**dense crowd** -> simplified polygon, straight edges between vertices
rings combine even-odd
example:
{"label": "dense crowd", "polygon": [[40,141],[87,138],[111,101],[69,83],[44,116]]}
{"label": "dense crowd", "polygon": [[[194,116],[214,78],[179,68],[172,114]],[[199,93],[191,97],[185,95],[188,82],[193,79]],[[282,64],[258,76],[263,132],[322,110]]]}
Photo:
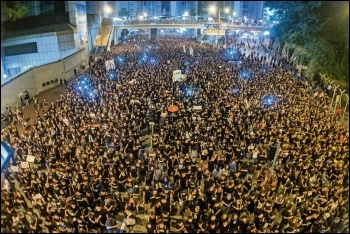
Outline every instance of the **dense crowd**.
{"label": "dense crowd", "polygon": [[[24,232],[77,233],[115,231],[118,223],[124,221],[129,231],[137,224],[144,225],[148,233],[174,232],[179,233],[316,232],[348,232],[348,190],[349,186],[348,157],[348,130],[338,124],[335,114],[329,111],[327,96],[320,90],[296,76],[293,68],[287,61],[256,50],[264,42],[251,39],[231,40],[226,49],[199,43],[187,38],[160,37],[152,41],[128,41],[117,46],[97,59],[90,57],[88,75],[68,83],[68,93],[38,112],[37,119],[30,130],[19,133],[15,117],[2,132],[2,139],[15,147],[15,156],[9,166],[18,166],[19,172],[8,168],[5,175],[8,180],[16,178],[23,189],[23,193],[10,186],[2,191],[1,232]],[[228,61],[227,50],[232,47],[241,51],[240,61]],[[281,147],[274,165],[269,155],[271,146],[276,144]],[[184,80],[173,83],[173,71],[179,69],[186,75]],[[29,169],[20,167],[28,154],[36,157]],[[105,71],[105,61],[115,58],[116,70]],[[142,212],[149,215],[146,224],[137,218]],[[44,221],[25,202],[24,196],[28,199]],[[175,112],[167,111],[169,105],[175,105],[180,109]],[[88,84],[89,91],[80,91],[82,84]],[[264,101],[267,94],[274,99],[271,103]],[[174,214],[181,214],[182,220],[174,220]],[[190,46],[194,52],[193,57],[188,53]]]}

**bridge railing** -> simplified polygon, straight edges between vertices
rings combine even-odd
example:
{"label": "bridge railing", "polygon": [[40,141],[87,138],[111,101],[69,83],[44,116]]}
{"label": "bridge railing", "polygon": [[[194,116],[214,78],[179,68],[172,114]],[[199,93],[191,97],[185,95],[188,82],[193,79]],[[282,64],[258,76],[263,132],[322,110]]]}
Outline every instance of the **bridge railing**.
{"label": "bridge railing", "polygon": [[234,28],[235,27],[244,27],[261,28],[270,28],[274,25],[266,24],[260,24],[244,23],[240,23],[236,24],[238,23],[229,24],[225,23],[226,24],[221,24],[221,27],[225,28],[230,27]]}
{"label": "bridge railing", "polygon": [[135,25],[142,24],[140,25],[149,24],[204,24],[209,22],[207,21],[200,21],[182,20],[132,20],[128,21],[124,21],[123,25]]}
{"label": "bridge railing", "polygon": [[[206,21],[201,21],[181,20],[131,20],[129,21],[125,21],[118,24],[121,25],[146,25],[155,24],[153,25],[166,24],[172,25],[175,24],[194,24],[198,25],[199,24],[204,25],[210,22]],[[274,25],[268,24],[264,24],[244,23],[241,22],[237,23],[225,23],[221,24],[221,28],[223,29],[239,27],[256,28],[270,28]]]}

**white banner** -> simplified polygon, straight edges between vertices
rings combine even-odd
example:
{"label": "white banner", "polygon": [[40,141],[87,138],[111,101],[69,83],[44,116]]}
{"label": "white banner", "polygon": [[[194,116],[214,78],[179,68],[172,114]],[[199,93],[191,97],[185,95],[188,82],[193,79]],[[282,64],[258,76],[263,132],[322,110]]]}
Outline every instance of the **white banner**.
{"label": "white banner", "polygon": [[189,52],[190,50],[190,55],[193,56],[194,54],[193,53],[194,51],[192,47],[190,47]]}
{"label": "white banner", "polygon": [[184,54],[186,52],[186,48],[184,44],[183,46]]}
{"label": "white banner", "polygon": [[193,110],[202,110],[202,106],[193,106]]}
{"label": "white banner", "polygon": [[181,70],[174,70],[173,73],[173,83],[177,81],[181,81],[182,77]]}
{"label": "white banner", "polygon": [[106,69],[108,70],[112,69],[115,69],[115,64],[113,59],[109,60],[108,59],[105,63]]}

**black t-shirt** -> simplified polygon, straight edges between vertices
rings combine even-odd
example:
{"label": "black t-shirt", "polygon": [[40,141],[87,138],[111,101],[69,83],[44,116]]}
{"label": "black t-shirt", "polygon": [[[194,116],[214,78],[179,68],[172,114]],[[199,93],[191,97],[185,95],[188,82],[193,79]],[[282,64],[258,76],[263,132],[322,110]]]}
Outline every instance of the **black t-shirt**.
{"label": "black t-shirt", "polygon": [[[232,201],[232,197],[229,201],[227,198],[227,196],[223,196],[223,197],[222,201],[229,205],[231,202],[232,204],[233,199]],[[226,205],[224,204],[222,205],[226,207]]]}
{"label": "black t-shirt", "polygon": [[214,223],[213,225],[209,224],[207,229],[208,231],[208,233],[217,233],[217,227]]}
{"label": "black t-shirt", "polygon": [[186,184],[187,180],[187,177],[181,177],[180,180],[180,184],[182,188],[187,188]]}
{"label": "black t-shirt", "polygon": [[220,177],[217,182],[220,186],[224,187],[224,186],[226,182],[225,178],[221,179],[223,178]]}
{"label": "black t-shirt", "polygon": [[148,233],[156,233],[156,229],[151,225],[151,227],[146,226],[147,232]]}
{"label": "black t-shirt", "polygon": [[[180,226],[178,223],[176,226],[176,229],[180,229],[184,226]],[[185,233],[184,229],[183,231],[179,232],[181,233]],[[185,229],[186,231],[186,228]]]}
{"label": "black t-shirt", "polygon": [[227,224],[225,227],[224,224],[220,224],[219,227],[220,233],[232,233],[232,231],[229,224],[227,222]]}
{"label": "black t-shirt", "polygon": [[232,194],[234,190],[234,186],[230,187],[226,186],[223,188],[224,193],[227,193]]}
{"label": "black t-shirt", "polygon": [[245,222],[241,221],[239,223],[241,233],[247,233],[248,226],[248,222],[244,223]]}
{"label": "black t-shirt", "polygon": [[150,200],[151,194],[151,190],[149,189],[145,189],[144,192],[145,201],[147,204]]}
{"label": "black t-shirt", "polygon": [[136,178],[138,175],[137,169],[135,167],[134,169],[130,169],[131,176],[134,178]]}
{"label": "black t-shirt", "polygon": [[192,222],[186,221],[185,223],[186,229],[188,233],[192,233],[194,230],[194,223]]}

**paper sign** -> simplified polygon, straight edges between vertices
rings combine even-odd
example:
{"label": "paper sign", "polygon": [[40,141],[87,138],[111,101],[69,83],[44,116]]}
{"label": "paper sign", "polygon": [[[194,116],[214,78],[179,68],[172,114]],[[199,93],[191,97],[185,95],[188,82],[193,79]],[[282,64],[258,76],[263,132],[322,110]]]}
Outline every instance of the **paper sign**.
{"label": "paper sign", "polygon": [[19,172],[19,170],[17,166],[11,166],[11,171],[14,172]]}
{"label": "paper sign", "polygon": [[34,163],[35,159],[35,157],[30,155],[28,155],[27,158],[27,160],[25,161],[29,162]]}
{"label": "paper sign", "polygon": [[181,71],[182,70],[174,70],[173,73],[173,82],[180,81],[181,81],[182,76]]}
{"label": "paper sign", "polygon": [[202,106],[193,106],[193,110],[202,110]]}
{"label": "paper sign", "polygon": [[29,168],[29,163],[27,162],[21,162],[21,167],[24,168]]}

